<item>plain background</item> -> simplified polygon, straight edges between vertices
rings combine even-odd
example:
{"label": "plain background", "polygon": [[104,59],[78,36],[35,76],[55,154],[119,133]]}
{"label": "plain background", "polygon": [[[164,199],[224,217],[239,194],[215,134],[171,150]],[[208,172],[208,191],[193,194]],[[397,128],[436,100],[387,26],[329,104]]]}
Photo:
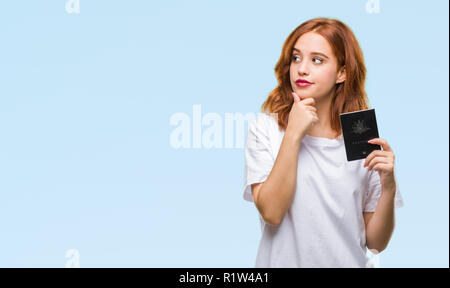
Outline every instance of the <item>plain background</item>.
{"label": "plain background", "polygon": [[193,105],[200,104],[203,113],[258,113],[261,104],[276,84],[273,70],[287,35],[304,21],[320,16],[339,18],[355,32],[363,51],[368,71],[367,90],[372,108],[376,109],[380,135],[390,143],[396,155],[396,171],[405,206],[397,210],[396,230],[388,248],[380,256],[380,267],[449,267],[449,194],[448,162],[449,84],[448,1],[380,1],[380,13],[367,13],[365,0],[335,1],[158,1],[135,0],[131,1],[80,0],[80,14],[68,14],[65,9],[66,1],[19,1],[0,2],[0,207],[0,267],[65,267],[67,249],[79,250],[81,267],[253,267],[260,238],[260,227],[256,208],[242,199],[244,158],[243,149],[173,149],[168,138],[175,127],[168,123],[174,113],[192,114]]}

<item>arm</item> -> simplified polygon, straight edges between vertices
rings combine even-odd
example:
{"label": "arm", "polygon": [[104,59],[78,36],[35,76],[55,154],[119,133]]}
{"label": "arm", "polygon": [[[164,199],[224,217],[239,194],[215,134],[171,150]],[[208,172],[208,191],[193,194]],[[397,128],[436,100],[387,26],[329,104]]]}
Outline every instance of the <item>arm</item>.
{"label": "arm", "polygon": [[366,244],[369,249],[376,249],[379,253],[383,251],[387,246],[393,233],[395,223],[394,206],[394,202],[395,190],[389,190],[383,189],[382,193],[379,199],[375,212],[365,212],[363,213],[366,229]]}
{"label": "arm", "polygon": [[266,223],[276,226],[280,224],[285,214],[289,208],[293,200],[297,183],[297,172],[299,152],[301,140],[311,127],[319,121],[316,113],[315,102],[313,98],[306,98],[302,100],[297,94],[293,93],[294,101],[289,114],[288,124],[276,159],[271,171],[265,182],[252,185],[252,192],[255,204],[258,210]]}
{"label": "arm", "polygon": [[252,192],[255,204],[258,210],[266,223],[276,226],[280,224],[286,212],[292,203],[297,182],[297,172],[299,151],[301,140],[304,135],[296,135],[286,131],[281,144],[280,149],[271,172],[265,182],[252,185]]}
{"label": "arm", "polygon": [[396,183],[394,173],[394,168],[395,156],[390,146],[385,139],[376,138],[369,141],[369,143],[382,145],[382,151],[378,150],[373,151],[366,159],[364,166],[370,170],[372,169],[378,172],[380,176],[381,193],[375,212],[363,213],[366,229],[366,244],[369,249],[376,249],[379,253],[387,247],[394,229],[395,215],[394,216],[395,203]]}

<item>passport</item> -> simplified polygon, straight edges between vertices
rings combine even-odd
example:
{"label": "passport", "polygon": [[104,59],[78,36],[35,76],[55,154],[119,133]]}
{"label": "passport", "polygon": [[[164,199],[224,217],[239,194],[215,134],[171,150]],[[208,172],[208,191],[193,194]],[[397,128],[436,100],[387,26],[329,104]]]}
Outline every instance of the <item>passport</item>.
{"label": "passport", "polygon": [[340,120],[345,147],[348,162],[349,161],[364,159],[374,150],[381,150],[381,145],[367,143],[368,140],[375,138],[379,138],[378,130],[375,112],[375,109],[368,109],[366,110],[362,110],[340,114]]}

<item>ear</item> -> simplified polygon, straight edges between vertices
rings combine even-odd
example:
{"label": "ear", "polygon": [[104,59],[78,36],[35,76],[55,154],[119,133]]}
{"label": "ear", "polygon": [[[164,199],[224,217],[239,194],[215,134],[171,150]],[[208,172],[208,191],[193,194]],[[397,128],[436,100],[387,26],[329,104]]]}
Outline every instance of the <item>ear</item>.
{"label": "ear", "polygon": [[345,66],[342,66],[338,72],[337,77],[336,84],[343,83],[345,81],[346,77],[346,75]]}

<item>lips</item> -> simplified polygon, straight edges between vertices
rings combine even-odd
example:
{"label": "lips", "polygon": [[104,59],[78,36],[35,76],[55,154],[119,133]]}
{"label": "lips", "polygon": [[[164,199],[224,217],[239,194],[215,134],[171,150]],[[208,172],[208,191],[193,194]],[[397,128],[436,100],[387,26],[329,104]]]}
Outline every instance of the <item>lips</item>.
{"label": "lips", "polygon": [[306,87],[311,85],[313,84],[308,81],[303,79],[297,79],[295,82],[298,87]]}

